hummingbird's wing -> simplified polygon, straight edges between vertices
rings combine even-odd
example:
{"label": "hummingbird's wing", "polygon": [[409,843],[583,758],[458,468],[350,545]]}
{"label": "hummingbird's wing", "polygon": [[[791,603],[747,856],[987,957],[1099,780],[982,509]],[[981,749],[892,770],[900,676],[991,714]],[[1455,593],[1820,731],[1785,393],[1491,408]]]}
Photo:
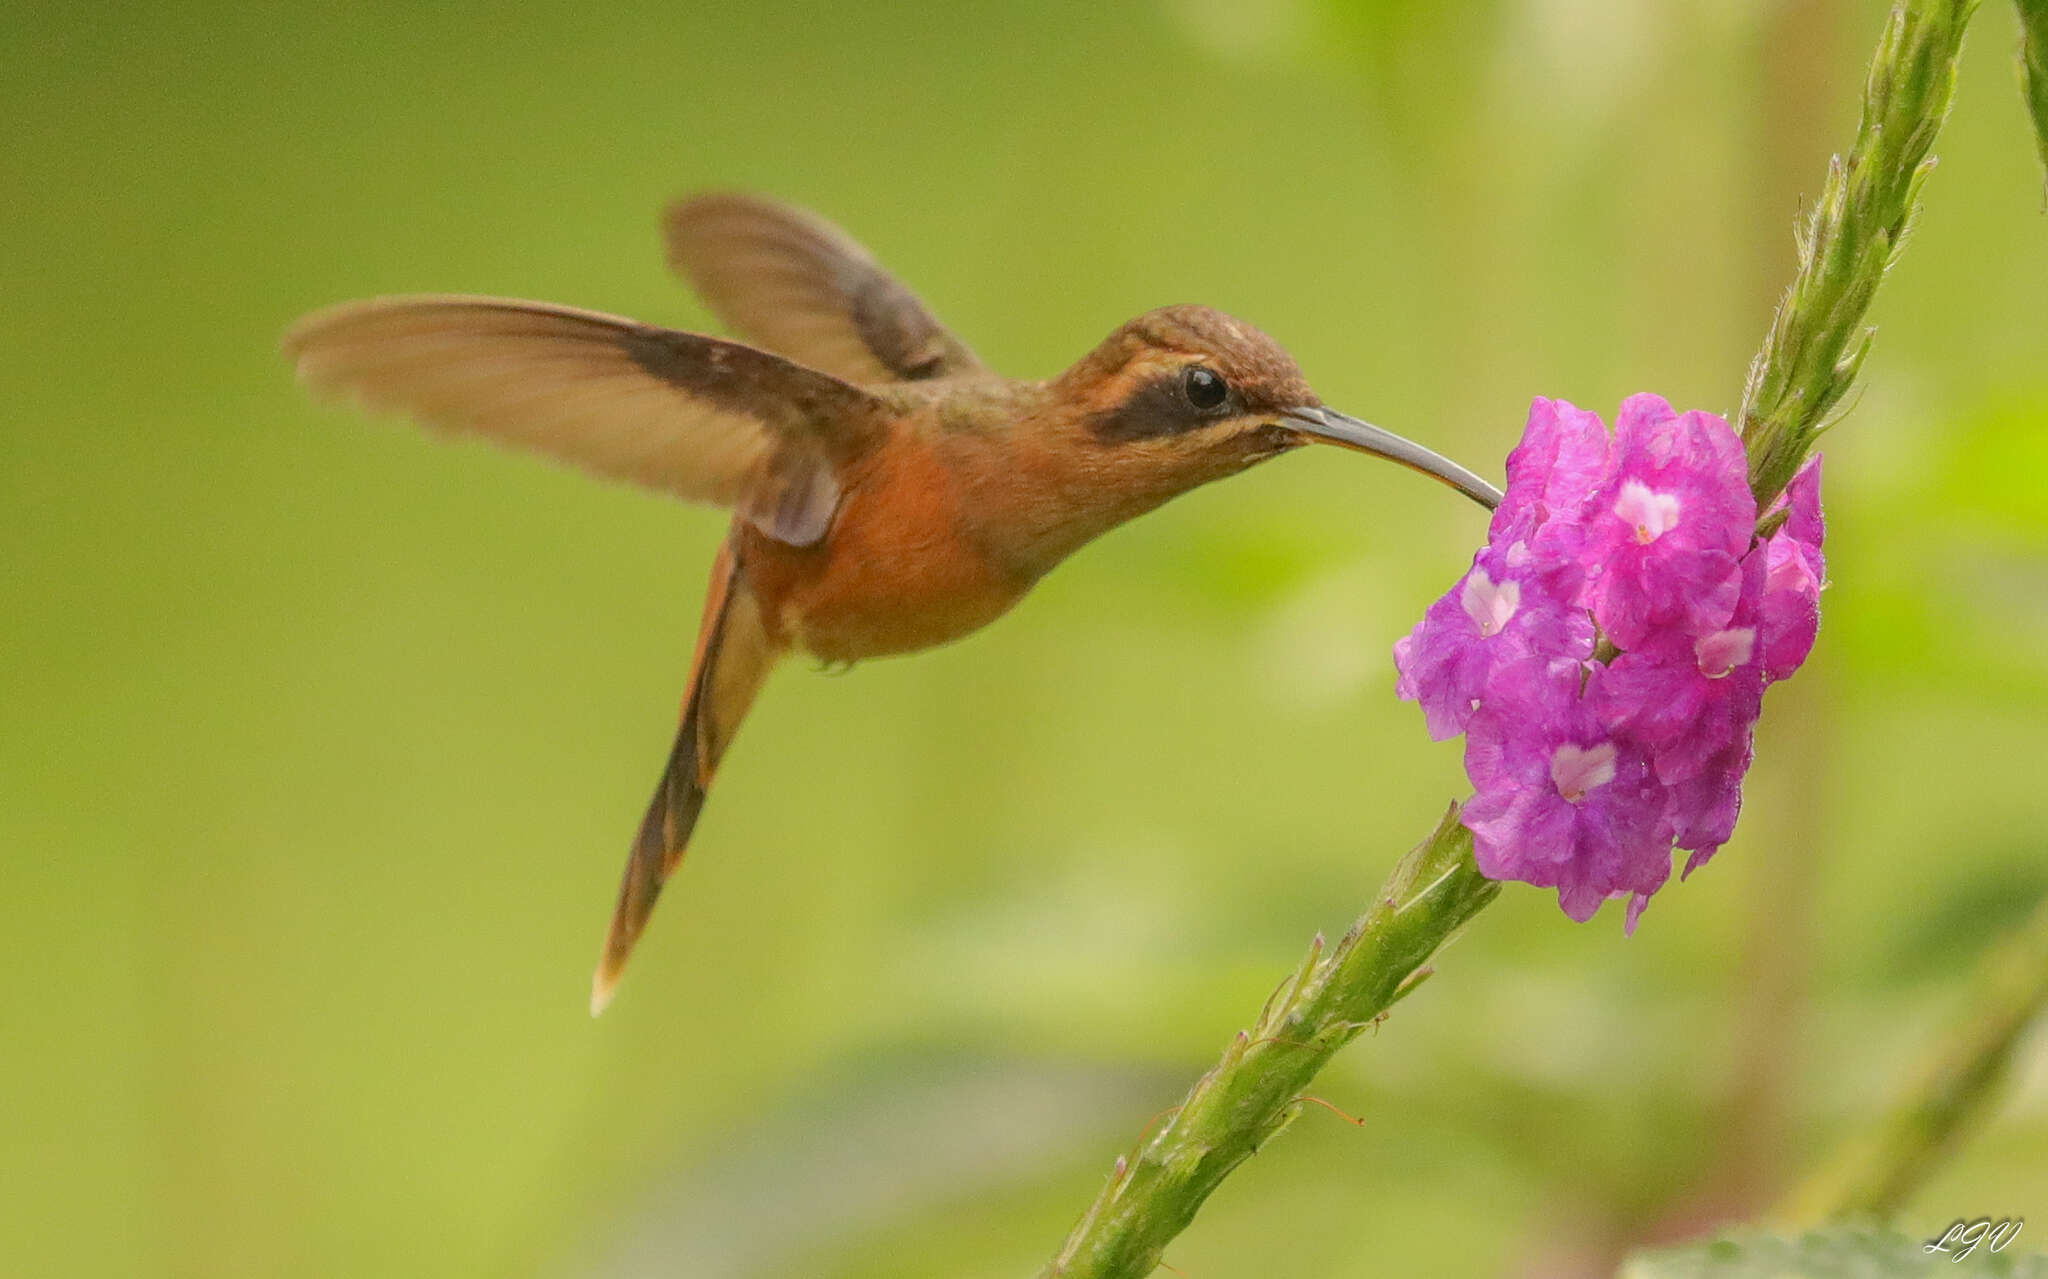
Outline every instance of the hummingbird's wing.
{"label": "hummingbird's wing", "polygon": [[302,379],[318,392],[351,395],[373,410],[401,412],[431,427],[536,452],[591,473],[689,499],[732,507],[771,537],[798,546],[821,540],[839,503],[841,469],[879,443],[888,429],[886,406],[856,386],[752,347],[579,309],[532,302],[450,295],[388,298],[345,304],[308,315],[287,334],[283,345]]}
{"label": "hummingbird's wing", "polygon": [[832,224],[806,212],[752,195],[718,193],[696,196],[671,206],[663,218],[668,260],[725,323],[753,341],[809,365],[859,383],[921,380],[981,371],[985,368],[967,347],[945,329],[908,288],[884,270],[866,249]]}

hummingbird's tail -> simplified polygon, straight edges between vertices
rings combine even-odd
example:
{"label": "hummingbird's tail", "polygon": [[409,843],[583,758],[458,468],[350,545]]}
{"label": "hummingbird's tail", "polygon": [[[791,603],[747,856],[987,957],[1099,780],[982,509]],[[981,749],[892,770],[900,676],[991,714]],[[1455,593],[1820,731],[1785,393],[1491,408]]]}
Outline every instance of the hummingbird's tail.
{"label": "hummingbird's tail", "polygon": [[594,1017],[607,1006],[666,880],[680,863],[719,761],[777,657],[763,625],[759,606],[729,540],[716,558],[681,723],[664,772],[640,826],[623,874],[618,897],[592,987],[591,1012]]}

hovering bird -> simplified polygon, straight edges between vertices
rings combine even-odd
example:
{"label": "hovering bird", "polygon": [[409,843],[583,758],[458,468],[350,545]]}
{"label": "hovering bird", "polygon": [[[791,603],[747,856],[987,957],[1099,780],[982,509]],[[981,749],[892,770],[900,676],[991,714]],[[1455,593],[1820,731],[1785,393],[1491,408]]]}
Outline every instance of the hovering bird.
{"label": "hovering bird", "polygon": [[1053,567],[1091,539],[1187,491],[1308,443],[1330,443],[1389,459],[1438,478],[1490,508],[1501,495],[1480,477],[1416,444],[1323,406],[1288,353],[1260,331],[1208,307],[1177,304],[1126,322],[1071,368],[1049,381],[1014,380],[991,371],[858,243],[817,216],[749,194],[706,194],[674,204],[664,216],[668,261],[745,344],[562,305],[474,296],[404,295],[343,304],[308,315],[289,331],[283,347],[306,385],[455,434],[473,434],[611,479],[734,510],[731,528],[715,558],[679,731],[632,847],[592,988],[593,1015],[608,1003],[664,883],[679,864],[719,763],[772,666],[791,652],[839,665],[926,648],[965,636],[1001,616]]}

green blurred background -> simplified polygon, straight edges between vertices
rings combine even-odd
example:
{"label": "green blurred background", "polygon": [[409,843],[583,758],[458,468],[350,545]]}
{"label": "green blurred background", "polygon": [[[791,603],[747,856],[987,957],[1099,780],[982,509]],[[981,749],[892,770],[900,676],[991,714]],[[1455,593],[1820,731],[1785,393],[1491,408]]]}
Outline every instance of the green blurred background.
{"label": "green blurred background", "polygon": [[[308,404],[275,349],[302,310],[380,291],[461,290],[553,299],[694,327],[710,321],[659,265],[655,210],[693,187],[752,187],[825,211],[871,245],[996,367],[1044,377],[1142,308],[1198,299],[1252,319],[1291,347],[1328,400],[1496,472],[1534,393],[1608,411],[1635,389],[1728,412],[1791,261],[1791,220],[1849,134],[1882,4],[1535,0],[1458,5],[1269,3],[867,5],[8,3],[0,10],[0,539],[0,927],[10,958],[0,976],[0,1268],[17,1275],[1017,1276],[1035,1271],[1136,1135],[1248,1019],[1317,929],[1338,930],[1462,785],[1458,757],[1392,697],[1388,647],[1461,567],[1482,529],[1473,509],[1391,468],[1314,450],[1189,497],[1088,549],[985,635],[838,678],[784,671],[749,724],[618,1005],[593,1024],[584,997],[626,843],[665,752],[721,517]],[[1613,913],[1573,927],[1539,891],[1511,890],[1382,1032],[1346,1052],[1320,1086],[1363,1130],[1316,1110],[1229,1182],[1168,1258],[1189,1275],[1586,1274],[1628,1242],[1756,1207],[1835,1136],[1868,1119],[1952,1003],[1973,956],[2048,887],[2042,724],[2048,713],[2048,220],[2013,74],[2011,12],[1980,16],[1922,226],[1876,309],[1882,333],[1857,410],[1828,442],[1834,587],[1814,664],[1773,699],[1743,830],[1713,867],[1660,897],[1631,941]],[[2008,1105],[1901,1220],[1930,1237],[1957,1216],[2048,1216],[2048,1052],[2034,1039]]]}

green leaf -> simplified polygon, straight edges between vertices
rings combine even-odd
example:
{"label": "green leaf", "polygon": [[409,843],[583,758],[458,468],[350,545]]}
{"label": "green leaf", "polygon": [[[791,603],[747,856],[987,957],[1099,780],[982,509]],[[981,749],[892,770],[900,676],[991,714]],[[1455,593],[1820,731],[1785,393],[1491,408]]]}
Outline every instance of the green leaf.
{"label": "green leaf", "polygon": [[2014,1252],[2010,1234],[2006,1251],[1993,1254],[1982,1243],[1957,1267],[1956,1252],[1928,1253],[1926,1242],[1887,1231],[1845,1227],[1788,1236],[1746,1231],[1695,1244],[1633,1254],[1618,1272],[1621,1279],[1874,1279],[1966,1274],[1975,1279],[1994,1275],[2004,1279],[2048,1279],[2048,1254]]}

